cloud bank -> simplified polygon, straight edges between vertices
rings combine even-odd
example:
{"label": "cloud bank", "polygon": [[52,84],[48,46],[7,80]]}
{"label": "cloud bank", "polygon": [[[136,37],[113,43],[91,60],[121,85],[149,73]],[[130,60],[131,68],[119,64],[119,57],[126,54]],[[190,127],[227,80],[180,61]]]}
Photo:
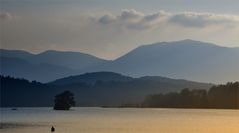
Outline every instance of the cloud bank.
{"label": "cloud bank", "polygon": [[156,12],[158,13],[149,14],[145,14],[137,11],[133,9],[127,9],[122,11],[120,15],[116,15],[108,14],[101,17],[98,20],[99,23],[107,25],[108,24],[117,23],[119,27],[120,26],[130,29],[140,30],[145,29],[159,28],[165,24],[175,24],[188,28],[204,28],[211,25],[224,26],[237,26],[239,23],[239,16],[233,15],[225,15],[221,14],[205,13],[189,12],[177,13],[173,13],[162,11]]}

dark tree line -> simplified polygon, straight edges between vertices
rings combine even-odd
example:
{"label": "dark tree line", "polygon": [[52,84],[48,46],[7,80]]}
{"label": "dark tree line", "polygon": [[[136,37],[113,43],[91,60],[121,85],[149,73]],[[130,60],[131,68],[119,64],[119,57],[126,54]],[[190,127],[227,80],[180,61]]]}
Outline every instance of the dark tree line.
{"label": "dark tree line", "polygon": [[239,109],[239,82],[234,82],[236,83],[228,83],[225,85],[219,85],[211,87],[208,91],[204,90],[194,90],[184,89],[180,92],[179,93],[175,92],[173,92],[165,94],[156,94],[147,96],[142,104],[142,107],[149,107],[170,108],[211,108],[232,109]]}
{"label": "dark tree line", "polygon": [[239,109],[239,82],[234,82],[236,83],[228,83],[225,85],[214,86],[209,90],[208,95],[208,99],[210,103],[210,107],[215,108],[235,108]]}
{"label": "dark tree line", "polygon": [[[53,105],[52,100],[55,94],[56,94],[54,89],[53,89],[49,86],[45,84],[40,83],[36,81],[29,81],[25,79],[14,78],[9,76],[0,76],[0,106],[5,107],[34,107],[49,106]],[[49,93],[44,93],[44,92],[48,92]]]}

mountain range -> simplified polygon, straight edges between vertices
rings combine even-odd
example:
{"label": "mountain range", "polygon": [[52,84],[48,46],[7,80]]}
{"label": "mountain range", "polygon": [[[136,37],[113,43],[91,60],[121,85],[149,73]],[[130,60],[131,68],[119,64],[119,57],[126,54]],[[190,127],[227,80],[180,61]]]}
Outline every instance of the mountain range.
{"label": "mountain range", "polygon": [[79,74],[83,73],[86,68],[90,68],[92,66],[96,66],[101,64],[107,62],[107,61],[90,55],[78,52],[63,52],[50,50],[39,54],[32,54],[28,52],[24,51],[16,50],[7,50],[1,49],[0,51],[1,59],[0,57],[1,67],[1,75],[8,75],[16,77],[24,78],[30,80],[35,80],[43,82],[47,82],[60,78],[71,75]]}
{"label": "mountain range", "polygon": [[0,49],[1,59],[0,57],[1,66],[1,75],[9,75],[15,77],[25,78],[29,80],[37,80],[45,83],[64,77],[82,74],[87,72],[110,71],[134,77],[151,76],[161,76],[179,79],[184,79],[210,83],[224,83],[230,81],[239,81],[239,48],[222,47],[214,44],[191,40],[181,40],[183,41],[167,42],[162,42],[149,45],[143,45],[114,60],[105,60],[88,54],[77,52],[65,52],[49,50],[38,54],[33,54],[25,51]]}
{"label": "mountain range", "polygon": [[147,96],[151,94],[155,94],[173,92],[178,92],[185,88],[194,89],[209,89],[213,84],[202,83],[183,80],[177,79],[173,79],[157,76],[146,76],[138,78],[135,78],[111,72],[96,72],[92,73],[86,73],[81,75],[71,76],[55,80],[55,81],[47,83],[42,83],[34,81],[30,82],[30,81],[24,79],[20,79],[9,77],[1,76],[1,83],[0,89],[1,93],[0,98],[1,100],[0,105],[6,107],[16,107],[20,106],[29,107],[35,106],[39,107],[46,106],[53,106],[54,102],[54,96],[66,90],[73,92],[77,105],[78,106],[120,106],[124,104],[138,104],[142,102],[145,98]]}

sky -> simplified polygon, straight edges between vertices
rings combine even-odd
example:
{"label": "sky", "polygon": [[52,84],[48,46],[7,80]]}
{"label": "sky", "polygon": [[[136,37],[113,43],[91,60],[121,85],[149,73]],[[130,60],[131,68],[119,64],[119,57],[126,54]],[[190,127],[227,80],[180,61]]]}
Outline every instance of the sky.
{"label": "sky", "polygon": [[38,53],[47,50],[76,51],[91,54],[104,59],[114,59],[123,55],[133,49],[142,45],[165,41],[174,41],[187,39],[191,39],[200,41],[209,42],[222,46],[231,47],[239,47],[239,0],[1,0],[0,17],[0,30],[1,34],[0,39],[1,48],[8,49],[12,49],[25,50],[34,53]]}

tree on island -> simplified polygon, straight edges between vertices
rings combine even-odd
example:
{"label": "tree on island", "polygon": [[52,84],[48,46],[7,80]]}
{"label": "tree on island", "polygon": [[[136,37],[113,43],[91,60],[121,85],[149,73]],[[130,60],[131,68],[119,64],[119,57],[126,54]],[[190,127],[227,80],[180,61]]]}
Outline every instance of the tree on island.
{"label": "tree on island", "polygon": [[75,106],[74,94],[72,92],[68,91],[64,91],[64,92],[59,94],[55,96],[55,101],[54,110],[69,110],[71,106]]}

